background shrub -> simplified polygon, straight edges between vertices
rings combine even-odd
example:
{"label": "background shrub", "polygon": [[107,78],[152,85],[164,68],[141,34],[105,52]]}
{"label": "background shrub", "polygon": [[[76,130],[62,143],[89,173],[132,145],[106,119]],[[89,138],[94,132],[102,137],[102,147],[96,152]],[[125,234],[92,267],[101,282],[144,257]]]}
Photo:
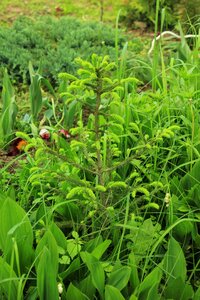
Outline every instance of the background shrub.
{"label": "background shrub", "polygon": [[[139,26],[139,29],[144,29],[144,27],[149,28],[147,29],[153,30],[155,25],[156,13],[156,0],[139,0],[133,1],[131,0],[126,2],[126,5],[124,5],[124,13],[121,17],[121,20],[127,27],[137,29]],[[194,25],[194,21],[197,21],[200,14],[200,10],[199,6],[196,1],[192,0],[193,1],[179,0],[160,0],[160,15],[161,17],[161,11],[164,15],[165,21],[164,25],[165,29],[171,29],[176,25],[178,20],[182,21],[188,21],[188,19],[191,19]],[[144,22],[143,26],[140,22]],[[159,23],[161,23],[161,18],[160,18]]]}
{"label": "background shrub", "polygon": [[[28,18],[23,17],[16,20],[11,28],[5,27],[0,27],[0,53],[1,75],[5,66],[9,71],[11,77],[17,84],[22,83],[27,83],[29,77],[28,72],[28,64],[30,60],[35,68],[40,68],[40,72],[43,76],[47,77],[55,84],[58,72],[67,72],[74,73],[75,69],[74,58],[79,56],[86,59],[93,53],[101,55],[109,54],[111,58],[115,58],[115,30],[103,24],[95,23],[82,22],[69,17],[64,17],[57,19],[43,16],[35,22]],[[118,43],[121,48],[126,40],[121,34]]]}

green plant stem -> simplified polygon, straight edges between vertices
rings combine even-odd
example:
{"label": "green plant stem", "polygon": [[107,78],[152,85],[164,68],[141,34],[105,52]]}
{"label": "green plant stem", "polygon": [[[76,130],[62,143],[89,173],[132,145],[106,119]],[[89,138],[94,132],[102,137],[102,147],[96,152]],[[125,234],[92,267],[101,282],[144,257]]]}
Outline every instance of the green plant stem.
{"label": "green plant stem", "polygon": [[103,173],[103,164],[101,156],[100,141],[99,121],[99,110],[101,102],[101,95],[103,87],[102,81],[101,74],[100,70],[96,69],[97,79],[96,98],[96,105],[94,115],[95,119],[94,124],[95,138],[97,145],[96,149],[97,159],[97,167],[98,181],[100,185],[104,186]]}

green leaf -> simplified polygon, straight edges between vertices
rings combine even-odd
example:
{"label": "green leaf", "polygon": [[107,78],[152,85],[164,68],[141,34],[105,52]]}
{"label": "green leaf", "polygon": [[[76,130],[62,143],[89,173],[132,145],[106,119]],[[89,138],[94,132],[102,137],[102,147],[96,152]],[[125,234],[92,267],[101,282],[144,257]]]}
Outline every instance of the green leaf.
{"label": "green leaf", "polygon": [[193,300],[199,300],[200,298],[200,286],[199,286],[194,295],[194,296]]}
{"label": "green leaf", "polygon": [[72,259],[80,253],[81,249],[81,244],[76,241],[77,240],[71,239],[69,240],[67,240],[67,251],[69,255],[71,258]]}
{"label": "green leaf", "polygon": [[168,278],[168,284],[170,285],[173,280],[180,277],[184,283],[186,279],[186,271],[187,273],[186,263],[183,251],[179,243],[172,237],[171,237],[168,243],[168,249],[165,255],[163,262],[163,268],[165,271]]}
{"label": "green leaf", "polygon": [[95,287],[99,292],[101,296],[103,296],[105,280],[105,276],[103,268],[100,261],[94,256],[91,254],[87,252],[81,252],[80,254],[83,261],[87,266],[91,274],[93,284]]}
{"label": "green leaf", "polygon": [[42,106],[42,98],[41,85],[41,81],[42,77],[38,74],[34,72],[31,62],[29,64],[29,70],[31,81],[30,88],[29,86],[30,97],[31,111],[33,119],[35,122],[38,115],[41,110]]}
{"label": "green leaf", "polygon": [[80,269],[80,259],[78,256],[77,258],[73,260],[68,268],[63,272],[59,274],[59,275],[63,280],[76,271]]}
{"label": "green leaf", "polygon": [[49,229],[44,235],[40,241],[37,247],[35,252],[36,254],[36,260],[37,282],[38,292],[40,299],[42,299],[55,300],[59,298],[57,284],[58,262],[59,264],[58,255],[58,247],[55,239],[53,235]]}
{"label": "green leaf", "polygon": [[96,289],[93,284],[91,274],[90,274],[80,282],[79,287],[82,293],[84,293],[86,296],[87,294],[88,300],[90,299],[94,299],[94,296],[96,292]]}
{"label": "green leaf", "polygon": [[14,126],[18,109],[15,101],[14,90],[13,88],[6,69],[5,68],[3,80],[2,99],[2,109],[0,117],[0,135],[4,142],[6,142],[5,141],[9,135],[11,135],[14,128]]}
{"label": "green leaf", "polygon": [[121,291],[128,283],[128,282],[130,278],[131,272],[131,268],[127,266],[123,266],[119,265],[119,266],[114,267],[109,277],[108,281],[108,285],[113,286],[119,290]]}
{"label": "green leaf", "polygon": [[75,299],[80,300],[88,300],[88,297],[85,295],[76,287],[71,283],[70,282],[68,289],[67,288],[66,300],[70,300],[74,299],[75,300]]}
{"label": "green leaf", "polygon": [[125,300],[125,299],[118,289],[115,287],[110,285],[106,285],[105,288],[105,300]]}
{"label": "green leaf", "polygon": [[48,230],[44,235],[40,241],[37,247],[35,252],[36,258],[36,269],[40,261],[40,254],[41,256],[45,247],[47,248],[51,257],[51,266],[54,274],[56,275],[58,271],[58,246],[54,237],[50,230]]}
{"label": "green leaf", "polygon": [[129,265],[131,269],[130,280],[131,285],[133,289],[134,291],[136,287],[139,286],[140,282],[138,274],[138,272],[135,256],[133,252],[129,254]]}
{"label": "green leaf", "polygon": [[[3,250],[6,261],[9,262],[11,257],[12,251],[13,253],[14,242],[16,242],[18,251],[18,257],[19,259],[21,272],[25,272],[30,265],[32,261],[33,255],[33,251],[32,247],[33,243],[33,233],[31,224],[27,215],[23,209],[14,201],[9,198],[7,198],[2,206],[0,210],[0,248]],[[14,265],[14,269],[16,272],[16,265]]]}
{"label": "green leaf", "polygon": [[170,280],[170,281],[165,289],[164,294],[167,300],[168,299],[176,299],[185,300],[194,299],[194,293],[192,288],[191,285],[184,283],[182,279],[180,277],[172,280]]}
{"label": "green leaf", "polygon": [[106,240],[100,244],[93,250],[91,254],[94,256],[98,259],[100,259],[111,243],[111,240]]}
{"label": "green leaf", "polygon": [[66,300],[78,299],[79,300],[86,300],[86,299],[88,300],[88,297],[85,295],[76,287],[71,283],[70,283],[69,287],[68,287],[66,296]]}
{"label": "green leaf", "polygon": [[0,292],[3,292],[5,295],[7,300],[8,299],[16,299],[16,297],[18,289],[19,280],[14,271],[9,264],[4,261],[2,257],[0,257]]}
{"label": "green leaf", "polygon": [[41,79],[41,83],[45,86],[46,86],[50,93],[56,98],[57,98],[56,95],[56,94],[53,87],[49,81],[50,80],[46,80],[48,79],[42,77]]}
{"label": "green leaf", "polygon": [[58,226],[54,223],[52,223],[49,227],[49,229],[53,235],[55,239],[58,246],[66,250],[67,248],[67,241],[65,236]]}
{"label": "green leaf", "polygon": [[53,258],[54,260],[56,259],[52,257],[51,249],[50,251],[45,245],[44,247],[41,254],[40,253],[39,262],[37,268],[37,282],[38,292],[40,299],[57,300],[59,299],[59,295],[58,291],[57,282],[56,277],[57,279],[57,272],[55,272],[55,267],[52,263]]}
{"label": "green leaf", "polygon": [[132,294],[130,298],[128,299],[131,300],[138,300],[138,297],[133,294]]}
{"label": "green leaf", "polygon": [[156,300],[161,298],[158,298],[158,287],[162,276],[162,272],[161,268],[157,267],[155,267],[146,277],[140,285],[138,289],[138,298],[141,300],[149,300],[154,299],[154,298],[149,299],[149,295],[153,294]]}
{"label": "green leaf", "polygon": [[136,264],[137,265],[145,255],[147,255],[155,241],[160,230],[160,225],[157,223],[154,227],[151,217],[143,222],[143,224],[136,225],[134,224],[130,226],[126,225],[125,226],[130,229],[130,233],[125,236],[132,241],[132,247],[131,245],[132,250],[135,254],[135,258]]}

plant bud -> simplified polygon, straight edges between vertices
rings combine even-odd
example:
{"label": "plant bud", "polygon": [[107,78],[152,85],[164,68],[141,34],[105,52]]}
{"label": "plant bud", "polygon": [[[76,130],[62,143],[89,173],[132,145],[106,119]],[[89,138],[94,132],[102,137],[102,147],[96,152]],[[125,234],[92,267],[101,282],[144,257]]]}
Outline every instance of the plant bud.
{"label": "plant bud", "polygon": [[60,131],[59,129],[59,133],[67,139],[71,137],[71,135],[70,135],[68,130],[62,129]]}
{"label": "plant bud", "polygon": [[50,132],[46,129],[44,128],[40,130],[39,134],[41,138],[45,140],[49,140],[50,138]]}

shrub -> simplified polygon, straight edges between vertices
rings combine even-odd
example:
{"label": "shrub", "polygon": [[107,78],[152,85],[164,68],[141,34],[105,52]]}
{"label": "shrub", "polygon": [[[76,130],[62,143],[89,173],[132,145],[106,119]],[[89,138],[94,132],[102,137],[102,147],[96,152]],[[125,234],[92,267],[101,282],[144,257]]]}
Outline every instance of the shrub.
{"label": "shrub", "polygon": [[[156,16],[156,4],[157,0],[139,0],[133,1],[129,0],[124,9],[124,13],[121,18],[121,21],[124,22],[127,27],[137,28],[137,26],[141,27],[140,22],[144,22],[148,28],[152,30],[154,28]],[[160,0],[160,10],[159,15],[163,14],[165,18],[165,29],[169,29],[174,27],[178,20],[185,21],[189,19],[192,19],[193,24],[200,12],[199,7],[194,0],[190,1],[182,0]],[[159,24],[161,24],[161,16],[159,19]]]}
{"label": "shrub", "polygon": [[[49,78],[52,82],[56,82],[58,72],[67,72],[74,73],[76,68],[74,62],[74,58],[78,56],[86,60],[94,52],[101,55],[107,54],[114,58],[115,52],[115,33],[114,29],[99,23],[92,23],[82,22],[69,17],[65,17],[58,19],[43,16],[35,21],[24,17],[17,19],[11,28],[3,27],[0,28],[0,50],[1,74],[5,66],[8,69],[13,80],[18,83],[26,83],[29,77],[28,72],[28,64],[30,60],[36,69],[40,67],[42,75]],[[121,35],[118,41],[119,47],[122,48],[125,38]]]}

